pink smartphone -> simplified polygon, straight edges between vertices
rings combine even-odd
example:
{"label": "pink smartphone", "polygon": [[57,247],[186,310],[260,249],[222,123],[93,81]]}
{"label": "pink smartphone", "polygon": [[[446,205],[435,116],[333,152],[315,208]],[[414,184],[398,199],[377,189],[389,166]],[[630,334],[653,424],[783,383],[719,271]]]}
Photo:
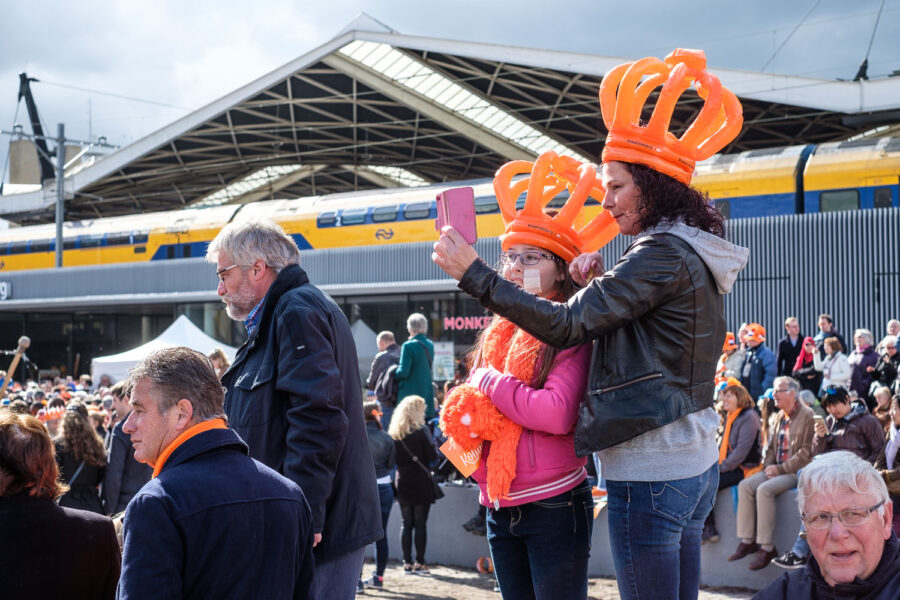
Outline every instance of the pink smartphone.
{"label": "pink smartphone", "polygon": [[435,227],[438,232],[446,225],[451,225],[460,233],[469,244],[474,244],[477,240],[477,233],[474,202],[474,190],[470,187],[463,187],[449,189],[437,195],[436,199],[437,209],[437,218],[435,222]]}

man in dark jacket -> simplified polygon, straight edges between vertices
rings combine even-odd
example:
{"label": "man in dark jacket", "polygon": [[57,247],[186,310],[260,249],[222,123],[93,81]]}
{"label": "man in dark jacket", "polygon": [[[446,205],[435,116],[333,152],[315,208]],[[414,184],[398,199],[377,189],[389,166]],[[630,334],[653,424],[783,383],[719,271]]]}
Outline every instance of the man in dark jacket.
{"label": "man in dark jacket", "polygon": [[118,421],[108,434],[107,457],[107,465],[101,489],[101,497],[107,514],[115,515],[124,511],[128,503],[143,485],[150,480],[152,469],[147,465],[134,460],[134,448],[129,436],[123,432],[122,427],[130,412],[130,392],[124,382],[119,382],[110,390]]}
{"label": "man in dark jacket", "polygon": [[804,337],[800,332],[800,326],[796,317],[788,317],[785,321],[785,330],[786,334],[778,343],[776,354],[776,376],[791,376],[796,362],[802,348]]}
{"label": "man in dark jacket", "polygon": [[805,568],[784,574],[754,596],[754,600],[807,600],[833,598],[852,598],[870,600],[896,600],[900,586],[900,543],[891,531],[891,504],[885,484],[873,466],[849,452],[837,451],[818,457],[801,472],[798,484],[798,494],[801,516],[807,528],[807,535],[812,555]]}
{"label": "man in dark jacket", "polygon": [[381,424],[386,431],[389,427],[391,418],[398,399],[378,389],[376,385],[389,367],[398,364],[400,360],[401,350],[395,339],[393,332],[383,331],[375,338],[379,349],[378,354],[374,357],[366,383],[366,388],[375,392],[375,398],[381,406],[382,415]]}
{"label": "man in dark jacket", "polygon": [[299,263],[300,255],[295,242],[270,220],[236,222],[225,227],[208,247],[207,260],[217,263],[218,291],[231,318],[245,322],[249,340],[240,348],[234,361],[221,380],[226,390],[225,409],[231,427],[247,442],[252,456],[298,484],[309,502],[313,517],[316,569],[314,585],[317,595],[338,600],[354,598],[366,546],[383,536],[374,468],[363,421],[361,384],[356,348],[347,319],[332,299],[312,285]]}
{"label": "man in dark jacket", "polygon": [[154,478],[129,502],[124,519],[124,555],[117,595],[119,600],[142,598],[295,599],[312,598],[313,560],[312,552],[313,532],[310,509],[297,485],[248,456],[247,446],[233,430],[227,428],[223,417],[224,392],[206,355],[183,347],[157,351],[139,363],[131,372],[133,409],[123,427],[134,443],[136,460],[152,465]]}
{"label": "man in dark jacket", "polygon": [[848,347],[843,337],[836,328],[833,323],[833,318],[828,313],[824,313],[819,316],[817,323],[819,330],[813,338],[820,354],[820,358],[824,360],[826,356],[824,345],[825,338],[833,337],[837,337],[841,345],[841,351],[847,354]]}

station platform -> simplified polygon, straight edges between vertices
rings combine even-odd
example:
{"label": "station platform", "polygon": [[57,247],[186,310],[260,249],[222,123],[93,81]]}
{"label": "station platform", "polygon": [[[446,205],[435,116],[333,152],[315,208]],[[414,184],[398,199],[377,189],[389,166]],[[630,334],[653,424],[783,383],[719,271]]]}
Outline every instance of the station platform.
{"label": "station platform", "polygon": [[[470,568],[474,568],[478,557],[490,555],[486,538],[469,533],[460,526],[477,512],[478,489],[473,485],[462,486],[449,484],[442,486],[446,496],[433,505],[429,514],[426,558],[428,562]],[[704,544],[701,549],[701,583],[710,586],[730,586],[759,590],[785,572],[772,564],[756,572],[748,570],[752,557],[729,563],[726,558],[733,553],[739,543],[735,535],[736,523],[736,507],[731,488],[719,491],[715,511],[720,541]],[[792,547],[800,525],[795,488],[777,497],[776,548],[781,554]],[[589,576],[615,577],[610,549],[606,509],[594,520]],[[395,503],[388,524],[389,554],[392,559],[401,560],[400,537],[400,507]],[[374,545],[367,549],[367,557],[372,558]]]}

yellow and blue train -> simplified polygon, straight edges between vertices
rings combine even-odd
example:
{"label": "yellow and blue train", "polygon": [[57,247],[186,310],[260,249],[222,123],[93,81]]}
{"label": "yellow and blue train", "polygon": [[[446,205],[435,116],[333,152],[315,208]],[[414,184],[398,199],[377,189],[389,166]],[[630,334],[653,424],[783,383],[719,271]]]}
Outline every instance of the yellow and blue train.
{"label": "yellow and blue train", "polygon": [[[204,256],[207,244],[223,226],[238,217],[265,216],[279,223],[297,242],[300,249],[353,247],[435,240],[435,195],[445,188],[471,184],[475,191],[479,237],[499,236],[504,228],[489,180],[424,187],[345,193],[299,199],[262,201],[244,205],[227,205],[65,223],[63,266],[73,266],[165,260]],[[812,145],[803,145],[719,155],[697,165],[693,185],[707,192],[726,218],[737,218],[897,207],[900,178],[900,138],[886,137]],[[55,226],[51,224],[8,229],[0,233],[0,271],[48,268],[54,266]],[[589,219],[602,209],[592,200],[584,216]]]}

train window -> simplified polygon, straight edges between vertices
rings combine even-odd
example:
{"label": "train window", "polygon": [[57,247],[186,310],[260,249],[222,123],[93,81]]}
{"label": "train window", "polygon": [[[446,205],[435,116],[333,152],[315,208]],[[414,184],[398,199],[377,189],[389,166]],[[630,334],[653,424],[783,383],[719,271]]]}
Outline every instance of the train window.
{"label": "train window", "polygon": [[53,245],[54,240],[40,240],[38,241],[33,241],[31,245],[31,252],[46,252],[51,250],[51,245]]}
{"label": "train window", "polygon": [[592,196],[588,196],[587,201],[586,199],[585,206],[601,205],[600,204],[602,203],[596,199]]}
{"label": "train window", "polygon": [[372,222],[382,222],[393,221],[397,219],[398,212],[398,208],[395,204],[390,206],[383,206],[374,208],[372,214]]}
{"label": "train window", "polygon": [[80,237],[80,248],[93,248],[101,246],[103,241],[103,233],[98,235],[88,235]]}
{"label": "train window", "polygon": [[428,218],[430,215],[432,202],[423,202],[421,203],[414,203],[406,205],[404,209],[404,219],[411,220]]}
{"label": "train window", "polygon": [[357,225],[365,223],[367,210],[366,208],[361,208],[357,209],[346,209],[341,212],[341,225]]}
{"label": "train window", "polygon": [[524,208],[527,195],[523,194],[517,199],[516,206],[516,210],[521,210]]}
{"label": "train window", "polygon": [[829,212],[851,210],[855,210],[859,209],[859,190],[835,190],[822,192],[820,196],[820,212]]}
{"label": "train window", "polygon": [[475,210],[476,214],[489,214],[499,212],[499,207],[496,199],[492,196],[484,196],[482,197],[475,198]]}
{"label": "train window", "polygon": [[730,200],[714,200],[714,206],[719,213],[726,219],[731,218],[730,204]]}
{"label": "train window", "polygon": [[111,234],[107,236],[106,242],[108,246],[117,245],[127,245],[131,243],[131,233],[121,233],[119,234]]}
{"label": "train window", "polygon": [[63,244],[63,248],[64,250],[68,250],[75,249],[77,245],[77,239],[73,239],[69,238],[71,239],[64,239]]}
{"label": "train window", "polygon": [[319,214],[317,218],[317,227],[324,227],[335,226],[337,218],[337,213],[334,211],[327,211]]}
{"label": "train window", "polygon": [[11,254],[22,254],[27,252],[28,241],[22,241],[18,242],[12,242],[9,244],[8,253]]}
{"label": "train window", "polygon": [[567,190],[564,190],[550,201],[546,206],[550,208],[559,209],[563,207],[568,200],[570,196]]}
{"label": "train window", "polygon": [[141,232],[132,232],[132,244],[144,244],[148,242],[149,235],[147,234],[150,232],[143,231]]}
{"label": "train window", "polygon": [[182,247],[182,257],[185,258],[189,258],[192,256],[192,252],[191,245],[189,244],[183,244]]}
{"label": "train window", "polygon": [[888,187],[880,187],[875,189],[874,198],[874,208],[889,208],[893,206],[892,190]]}
{"label": "train window", "polygon": [[169,259],[174,259],[175,257],[175,246],[173,245],[167,245],[166,248],[166,258]]}

